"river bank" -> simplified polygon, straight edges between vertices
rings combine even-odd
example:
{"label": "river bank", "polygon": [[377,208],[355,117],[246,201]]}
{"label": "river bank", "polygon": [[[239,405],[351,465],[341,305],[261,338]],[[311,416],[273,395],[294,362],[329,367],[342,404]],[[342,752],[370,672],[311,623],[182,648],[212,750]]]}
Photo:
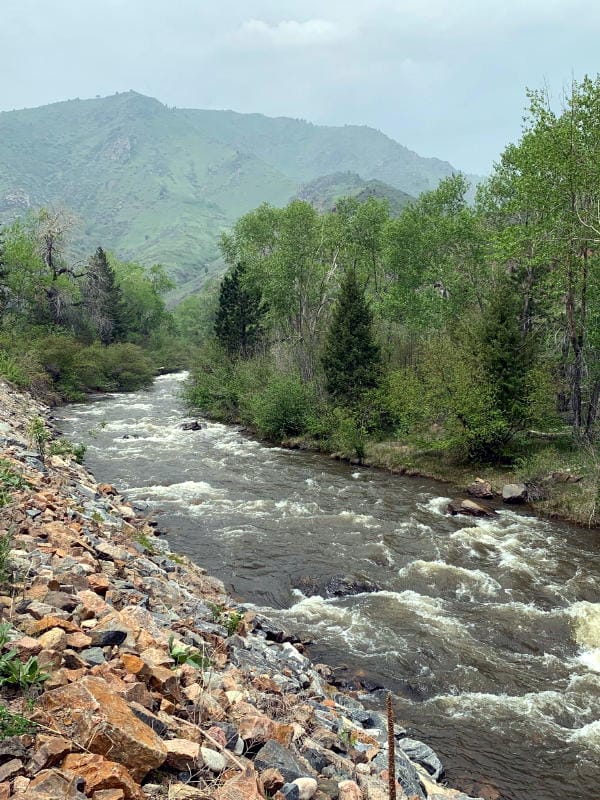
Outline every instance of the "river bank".
{"label": "river bank", "polygon": [[[41,456],[31,445],[32,421],[47,420],[47,407],[0,383],[0,434],[6,495],[1,515],[10,548],[5,555],[6,583],[0,601],[6,635],[2,653],[16,652],[20,663],[30,659],[48,678],[0,689],[0,702],[13,727],[0,743],[0,793],[3,798],[91,797],[95,800],[137,800],[146,797],[180,800],[205,797],[232,800],[265,796],[333,798],[386,798],[386,724],[380,713],[367,710],[356,696],[341,693],[327,681],[328,667],[312,664],[280,627],[255,614],[238,609],[228,597],[222,584],[186,558],[174,554],[148,521],[137,514],[112,486],[100,484],[67,454]],[[442,768],[432,750],[396,728],[398,793],[421,798],[466,798],[436,782]],[[47,449],[55,432],[47,426],[49,440],[39,449]],[[28,732],[16,733],[17,720]]]}

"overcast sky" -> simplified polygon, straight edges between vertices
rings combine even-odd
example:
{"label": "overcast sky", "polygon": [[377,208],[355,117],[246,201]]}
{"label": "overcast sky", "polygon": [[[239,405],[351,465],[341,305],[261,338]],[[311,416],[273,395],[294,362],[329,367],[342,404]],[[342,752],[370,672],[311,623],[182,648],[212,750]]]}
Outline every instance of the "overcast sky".
{"label": "overcast sky", "polygon": [[421,154],[442,157],[465,171],[485,174],[506,143],[519,137],[526,87],[550,86],[556,96],[573,78],[600,71],[600,2],[594,0],[285,0],[2,0],[0,7],[0,110],[33,106],[75,97],[90,97],[133,89],[179,107],[216,108],[298,117],[326,124],[358,123],[374,126]]}

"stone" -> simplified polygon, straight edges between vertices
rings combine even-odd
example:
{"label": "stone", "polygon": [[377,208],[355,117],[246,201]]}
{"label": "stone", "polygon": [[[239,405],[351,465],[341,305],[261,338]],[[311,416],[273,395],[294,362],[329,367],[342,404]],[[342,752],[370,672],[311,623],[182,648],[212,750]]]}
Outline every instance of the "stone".
{"label": "stone", "polygon": [[273,768],[269,768],[262,772],[260,776],[260,782],[263,788],[263,791],[271,795],[283,787],[285,780],[279,771]]}
{"label": "stone", "polygon": [[516,483],[514,484],[507,484],[502,487],[502,497],[504,502],[515,504],[527,502],[527,486],[523,483]]}
{"label": "stone", "polygon": [[159,667],[170,667],[175,663],[173,658],[169,656],[167,652],[159,648],[149,648],[140,653],[140,658],[148,668]]}
{"label": "stone", "polygon": [[362,800],[362,792],[359,786],[353,780],[344,780],[339,782],[338,786],[339,794],[338,793],[339,800]]}
{"label": "stone", "polygon": [[368,593],[379,591],[381,587],[366,578],[339,574],[341,575],[335,575],[328,580],[324,587],[324,592],[326,597],[336,597]]}
{"label": "stone", "polygon": [[227,767],[228,762],[224,755],[210,748],[202,747],[200,749],[201,756],[205,766],[212,772],[217,774],[223,772]]}
{"label": "stone", "polygon": [[491,483],[488,481],[477,477],[467,488],[467,492],[470,496],[482,499],[488,499],[493,498],[494,495]]}
{"label": "stone", "polygon": [[262,800],[258,785],[256,774],[251,766],[247,766],[244,772],[237,776],[229,780],[214,793],[214,800]]}
{"label": "stone", "polygon": [[25,636],[11,641],[7,644],[8,648],[17,650],[18,653],[26,658],[40,654],[42,647],[38,639],[29,636]]}
{"label": "stone", "polygon": [[82,632],[73,633],[67,634],[66,642],[68,647],[75,650],[79,650],[84,649],[90,647],[92,641],[90,637]]}
{"label": "stone", "polygon": [[287,782],[291,782],[303,776],[305,770],[292,753],[277,742],[273,740],[269,740],[257,753],[254,763],[256,768],[261,771],[271,768],[278,770]]}
{"label": "stone", "polygon": [[486,508],[468,499],[464,499],[458,502],[452,502],[448,505],[447,510],[449,514],[454,515],[460,514],[478,517],[488,517],[493,516],[495,512],[491,509]]}
{"label": "stone", "polygon": [[432,748],[422,742],[408,737],[400,739],[397,743],[397,747],[400,748],[411,761],[422,765],[432,777],[435,781],[443,774],[443,766],[439,758]]}
{"label": "stone", "polygon": [[61,628],[66,632],[70,633],[79,631],[79,628],[72,622],[66,619],[62,619],[56,616],[50,615],[46,615],[40,619],[28,624],[24,626],[28,635],[37,636],[53,628]]}
{"label": "stone", "polygon": [[101,647],[91,647],[80,652],[81,659],[91,666],[103,664],[106,661],[104,653]]}
{"label": "stone", "polygon": [[118,788],[111,789],[105,789],[99,790],[94,792],[92,796],[92,800],[124,800],[125,794],[123,790]]}
{"label": "stone", "polygon": [[39,701],[41,709],[51,717],[52,727],[59,730],[66,737],[78,742],[92,752],[101,755],[111,755],[131,772],[134,779],[141,780],[148,772],[161,766],[167,756],[166,746],[157,735],[134,715],[125,701],[102,678],[87,676],[75,683],[44,693]]}
{"label": "stone", "polygon": [[63,737],[51,736],[44,734],[39,734],[36,738],[36,749],[28,766],[28,772],[31,776],[44,769],[58,765],[66,755],[70,753],[72,749],[72,743]]}
{"label": "stone", "polygon": [[30,779],[24,776],[17,776],[13,781],[13,790],[15,794],[23,793],[27,791],[28,788],[31,781]]}
{"label": "stone", "polygon": [[40,636],[38,641],[43,649],[46,649],[58,651],[62,651],[65,649],[67,641],[67,635],[62,628],[52,628]]}
{"label": "stone", "polygon": [[168,800],[206,800],[207,796],[206,791],[196,788],[184,783],[171,783],[168,788]]}
{"label": "stone", "polygon": [[88,584],[91,590],[102,596],[110,588],[110,582],[108,576],[103,573],[94,573],[88,576]]}
{"label": "stone", "polygon": [[175,738],[170,740],[165,741],[165,745],[167,754],[166,759],[166,765],[179,771],[187,770],[189,767],[196,768],[200,761],[200,747],[199,743],[179,738]]}
{"label": "stone", "polygon": [[129,630],[114,620],[109,620],[90,630],[89,635],[92,645],[96,647],[117,646],[123,643],[129,634]]}
{"label": "stone", "polygon": [[300,800],[299,787],[293,783],[287,783],[281,788],[279,793],[281,797],[285,798],[285,800]]}
{"label": "stone", "polygon": [[63,769],[83,778],[85,782],[85,791],[87,795],[103,790],[120,790],[127,800],[141,800],[144,796],[131,774],[122,764],[111,761],[101,756],[90,754],[69,754],[63,762]]}
{"label": "stone", "polygon": [[311,777],[302,777],[293,781],[292,784],[298,787],[299,796],[298,800],[311,800],[317,790],[318,786],[317,781]]}
{"label": "stone", "polygon": [[127,672],[133,675],[137,675],[142,672],[145,666],[144,661],[137,655],[126,653],[122,653],[120,657],[123,666]]}
{"label": "stone", "polygon": [[86,800],[83,792],[85,785],[84,779],[69,773],[56,769],[49,769],[41,772],[32,779],[24,797],[28,800],[40,799],[41,800]]}
{"label": "stone", "polygon": [[268,740],[274,740],[283,745],[287,746],[291,743],[294,731],[293,726],[275,722],[265,715],[259,713],[251,715],[244,715],[239,723],[238,730],[239,735],[245,740],[249,740],[255,742],[265,742]]}
{"label": "stone", "polygon": [[77,604],[77,599],[63,591],[50,591],[44,598],[44,603],[49,605],[53,608],[70,612],[74,610]]}
{"label": "stone", "polygon": [[0,766],[0,783],[10,780],[18,774],[23,768],[23,762],[19,759],[11,759]]}
{"label": "stone", "polygon": [[193,421],[184,423],[180,425],[181,430],[188,431],[197,431],[202,430],[202,425],[199,421],[195,420]]}

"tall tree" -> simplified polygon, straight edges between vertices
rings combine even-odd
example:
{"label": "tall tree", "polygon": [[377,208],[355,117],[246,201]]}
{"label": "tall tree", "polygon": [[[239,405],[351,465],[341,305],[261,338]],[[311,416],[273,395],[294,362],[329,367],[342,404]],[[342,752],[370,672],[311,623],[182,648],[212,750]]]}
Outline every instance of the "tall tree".
{"label": "tall tree", "polygon": [[214,326],[215,334],[221,345],[231,357],[248,358],[255,354],[261,340],[263,332],[261,325],[264,314],[261,294],[255,287],[245,285],[244,280],[246,269],[243,262],[238,262],[232,270],[224,276],[221,284]]}
{"label": "tall tree", "polygon": [[322,361],[325,373],[327,390],[331,398],[337,401],[352,404],[359,400],[364,391],[377,386],[381,370],[381,358],[379,346],[374,339],[372,327],[373,318],[362,287],[353,268],[348,268],[340,286],[339,294],[326,340]]}
{"label": "tall tree", "polygon": [[82,289],[82,299],[91,321],[102,343],[107,344],[123,340],[126,333],[127,327],[122,293],[113,269],[108,260],[105,251],[99,246],[90,260],[86,281]]}

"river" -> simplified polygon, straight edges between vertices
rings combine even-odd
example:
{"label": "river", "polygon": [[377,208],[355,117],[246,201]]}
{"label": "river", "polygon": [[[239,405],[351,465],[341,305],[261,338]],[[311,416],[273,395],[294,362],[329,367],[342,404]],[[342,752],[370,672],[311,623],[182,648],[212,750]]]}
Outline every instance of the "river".
{"label": "river", "polygon": [[[184,374],[159,377],[151,389],[125,395],[106,395],[91,403],[72,405],[56,411],[57,423],[67,437],[87,445],[86,463],[98,479],[121,486],[128,498],[155,511],[173,549],[186,554],[224,581],[234,596],[263,609],[289,629],[314,641],[311,657],[364,675],[394,690],[399,720],[440,754],[450,784],[498,800],[592,800],[600,795],[600,535],[504,509],[494,518],[448,517],[444,511],[452,491],[440,483],[343,465],[324,456],[263,446],[233,427],[209,422],[198,432],[180,430],[185,413],[179,396]],[[307,575],[319,583],[338,573],[366,577],[381,587],[379,591],[340,598],[306,597],[294,588]]]}

